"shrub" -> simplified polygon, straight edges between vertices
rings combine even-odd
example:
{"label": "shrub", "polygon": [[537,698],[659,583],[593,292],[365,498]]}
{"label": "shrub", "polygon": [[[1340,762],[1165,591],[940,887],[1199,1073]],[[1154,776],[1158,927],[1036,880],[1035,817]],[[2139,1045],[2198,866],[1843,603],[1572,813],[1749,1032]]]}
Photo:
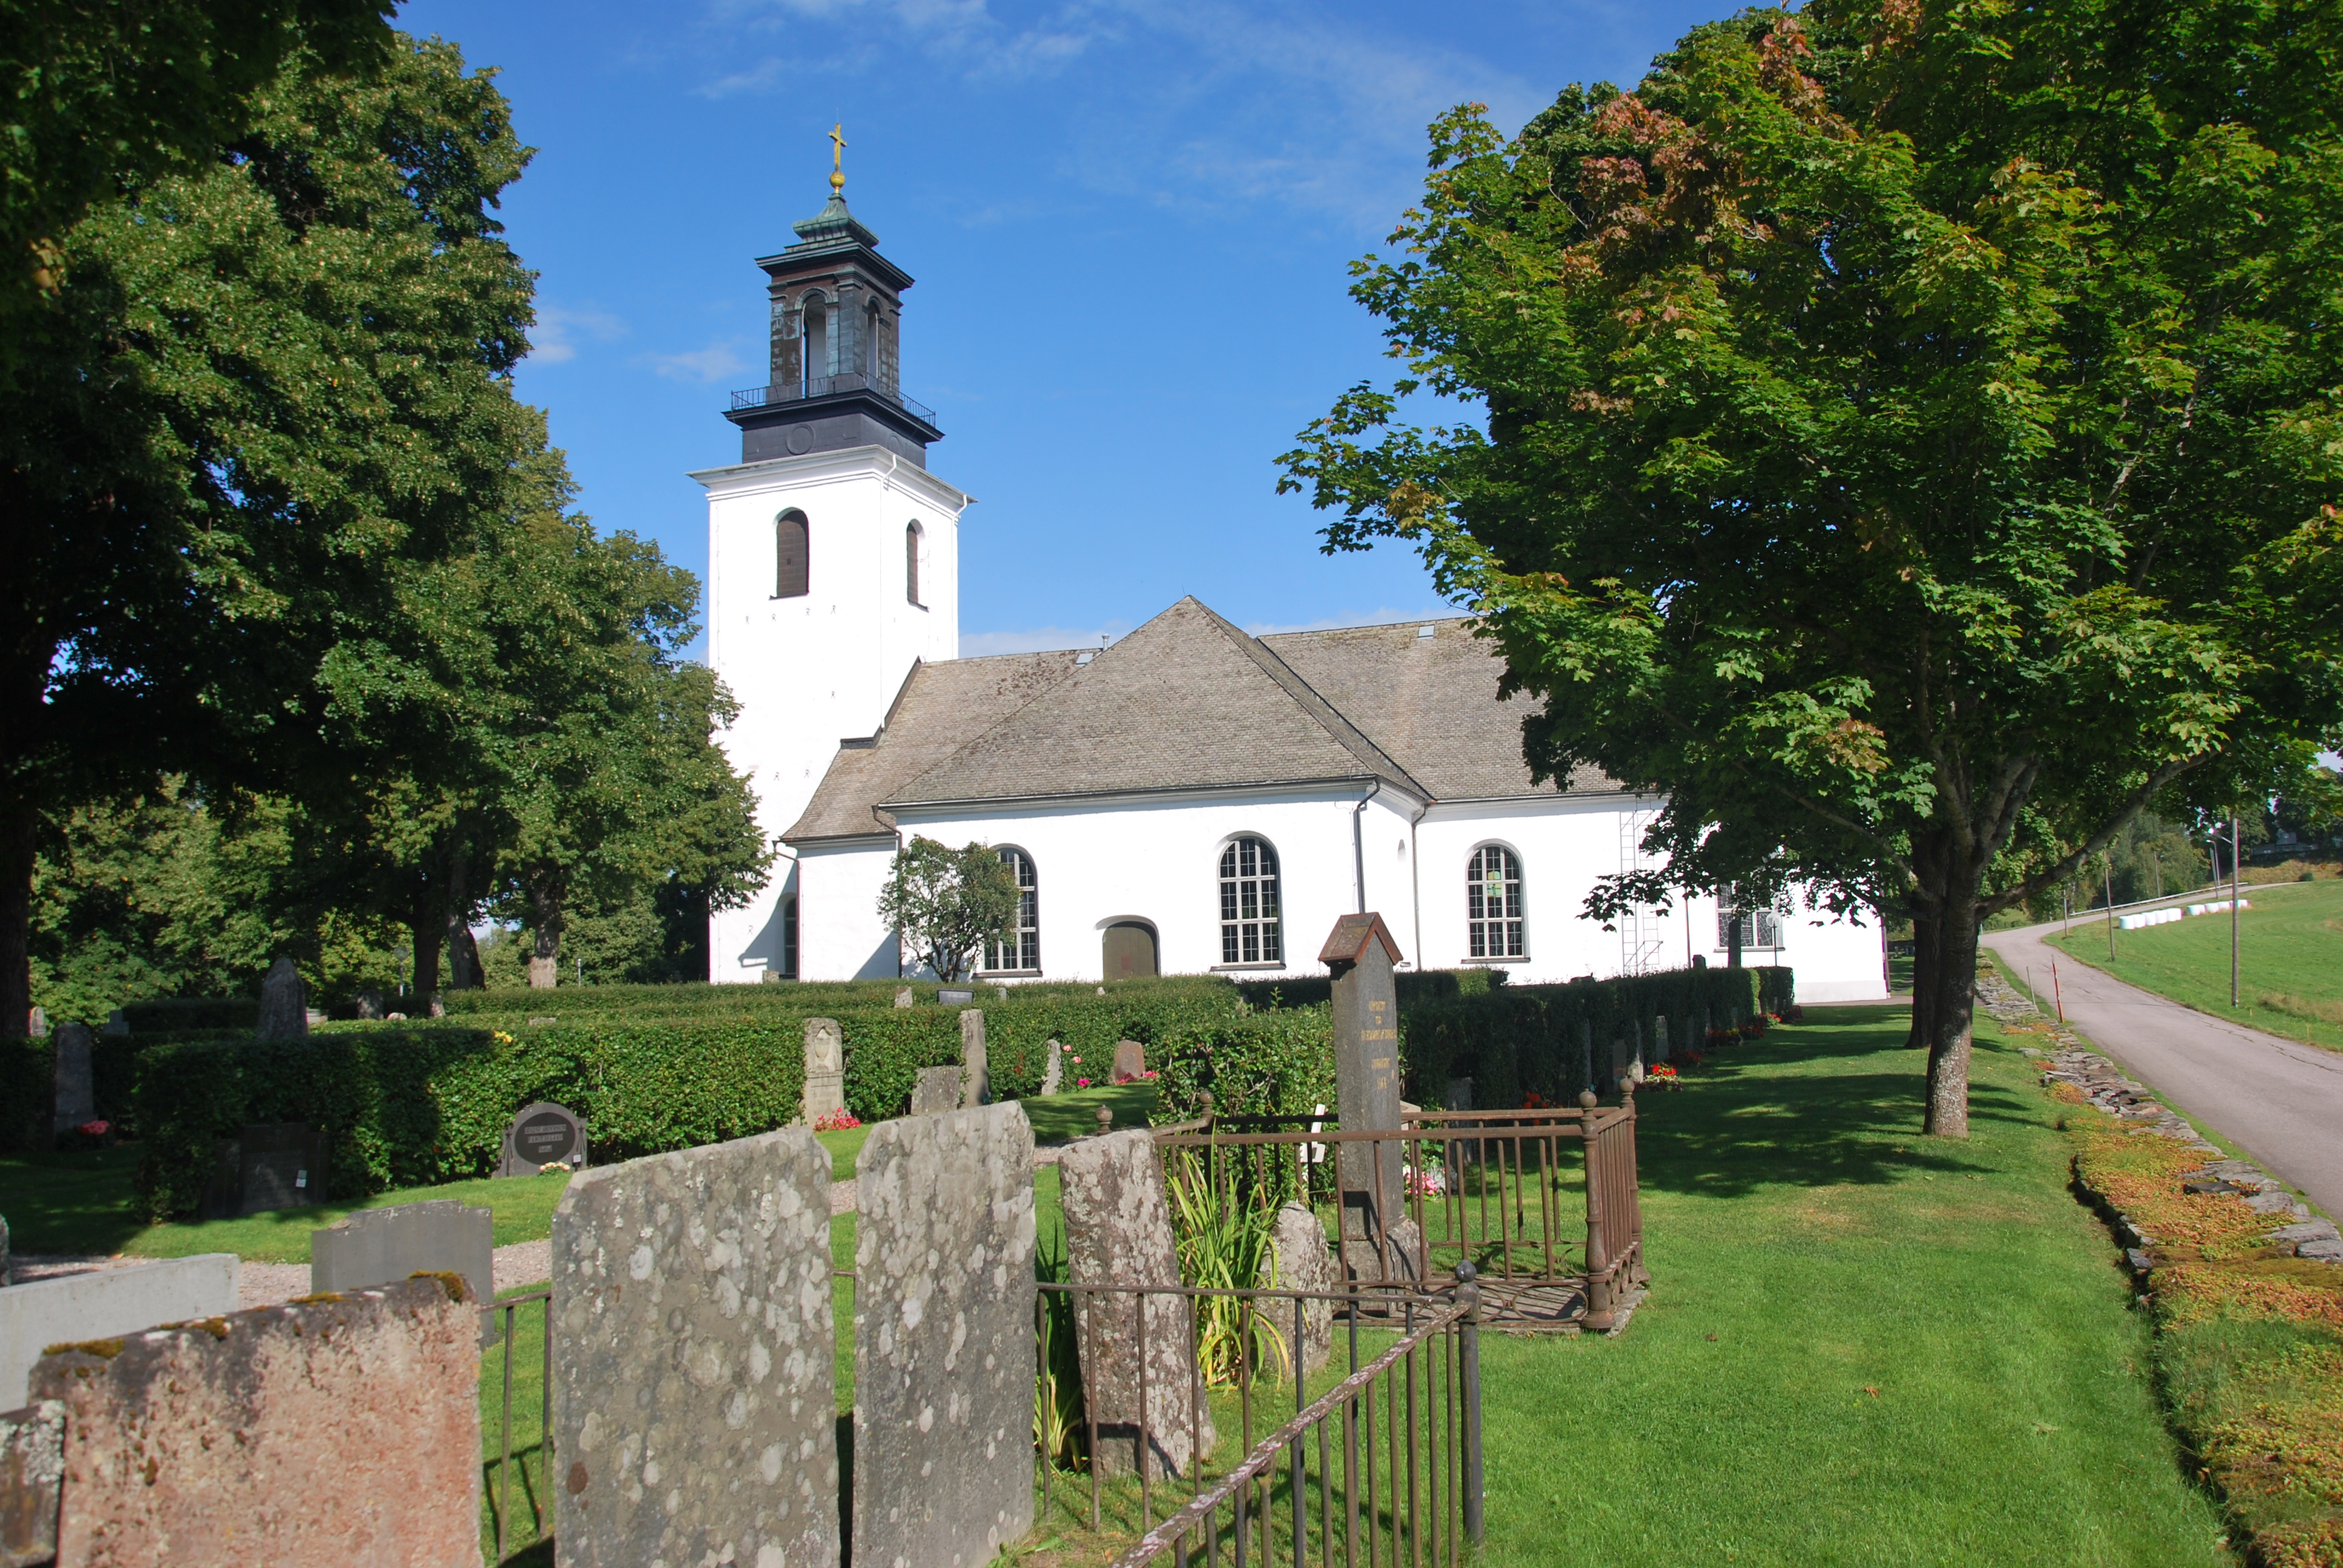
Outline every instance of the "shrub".
{"label": "shrub", "polygon": [[1217,1115],[1298,1115],[1334,1101],[1335,1088],[1331,1013],[1323,1004],[1307,1008],[1286,1008],[1193,1027],[1168,1040],[1159,1065],[1158,1102],[1170,1120],[1188,1119],[1202,1114],[1202,1093],[1212,1091]]}

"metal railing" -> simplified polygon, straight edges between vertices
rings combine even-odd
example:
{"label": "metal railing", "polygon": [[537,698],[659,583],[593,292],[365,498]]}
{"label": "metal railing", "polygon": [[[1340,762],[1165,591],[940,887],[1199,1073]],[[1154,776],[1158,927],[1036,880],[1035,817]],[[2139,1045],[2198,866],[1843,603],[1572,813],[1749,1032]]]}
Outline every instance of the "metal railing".
{"label": "metal railing", "polygon": [[[1545,1318],[1607,1331],[1627,1295],[1649,1281],[1644,1264],[1635,1144],[1636,1109],[1631,1085],[1615,1106],[1604,1107],[1586,1093],[1576,1109],[1407,1112],[1399,1131],[1343,1131],[1330,1119],[1312,1116],[1224,1117],[1207,1116],[1157,1130],[1157,1144],[1168,1161],[1182,1151],[1205,1163],[1208,1180],[1252,1202],[1330,1205],[1345,1217],[1344,1265],[1353,1277],[1426,1281],[1469,1261],[1483,1283],[1516,1293],[1544,1291],[1557,1300]],[[1375,1146],[1375,1157],[1353,1167],[1370,1171],[1399,1165],[1404,1225],[1377,1216],[1372,1197],[1346,1191],[1336,1151],[1357,1143]],[[1584,1186],[1583,1221],[1566,1188],[1582,1159]]]}
{"label": "metal railing", "polygon": [[539,1307],[542,1346],[541,1389],[536,1485],[527,1486],[535,1541],[544,1539],[549,1531],[550,1484],[553,1442],[550,1419],[553,1342],[549,1286],[482,1304],[484,1344],[500,1347],[502,1354],[498,1443],[499,1456],[494,1460],[483,1459],[484,1480],[492,1483],[485,1488],[484,1503],[493,1501],[490,1519],[492,1562],[502,1563],[512,1543],[510,1523],[515,1461],[513,1412],[515,1356],[518,1310],[534,1303]]}
{"label": "metal railing", "polygon": [[932,427],[937,417],[934,410],[895,389],[887,388],[862,373],[840,373],[836,375],[807,377],[802,385],[777,384],[732,391],[729,407],[736,412],[856,391],[867,391],[894,403]]}

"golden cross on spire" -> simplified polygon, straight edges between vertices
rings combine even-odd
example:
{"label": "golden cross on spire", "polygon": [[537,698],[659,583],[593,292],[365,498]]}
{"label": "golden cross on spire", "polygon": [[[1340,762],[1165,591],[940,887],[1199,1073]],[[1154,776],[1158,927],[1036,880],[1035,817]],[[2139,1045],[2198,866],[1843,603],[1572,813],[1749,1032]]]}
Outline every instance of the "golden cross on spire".
{"label": "golden cross on spire", "polygon": [[833,144],[833,172],[830,182],[834,196],[841,197],[845,182],[842,171],[842,153],[848,144],[842,134],[842,122],[836,124],[828,137]]}

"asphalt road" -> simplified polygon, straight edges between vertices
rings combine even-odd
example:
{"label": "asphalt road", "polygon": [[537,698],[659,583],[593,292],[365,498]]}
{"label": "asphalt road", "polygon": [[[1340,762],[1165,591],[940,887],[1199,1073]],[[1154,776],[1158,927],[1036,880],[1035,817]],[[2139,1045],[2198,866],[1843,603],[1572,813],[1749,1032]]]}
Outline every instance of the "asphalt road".
{"label": "asphalt road", "polygon": [[2234,1024],[2139,990],[2056,951],[2040,940],[2057,922],[1986,934],[1983,939],[2022,985],[2030,967],[2035,991],[2045,1012],[2053,1012],[2052,962],[2068,1023],[2141,1082],[2241,1149],[2273,1174],[2298,1188],[2331,1218],[2343,1219],[2343,1056]]}

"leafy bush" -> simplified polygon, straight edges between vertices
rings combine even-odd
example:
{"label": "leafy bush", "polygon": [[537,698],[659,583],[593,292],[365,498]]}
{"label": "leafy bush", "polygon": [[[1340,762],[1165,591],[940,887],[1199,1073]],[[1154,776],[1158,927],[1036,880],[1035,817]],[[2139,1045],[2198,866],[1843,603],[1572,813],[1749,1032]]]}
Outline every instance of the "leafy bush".
{"label": "leafy bush", "polygon": [[1210,1090],[1217,1115],[1281,1115],[1306,1113],[1318,1104],[1333,1104],[1335,1086],[1331,1013],[1322,1004],[1305,1008],[1285,1008],[1189,1029],[1170,1040],[1160,1065],[1158,1102],[1172,1121],[1202,1114],[1202,1094]]}
{"label": "leafy bush", "polygon": [[127,1003],[123,1009],[130,1030],[136,1034],[167,1034],[180,1031],[229,1030],[249,1032],[258,1024],[258,1001],[256,996],[224,998],[168,998]]}

